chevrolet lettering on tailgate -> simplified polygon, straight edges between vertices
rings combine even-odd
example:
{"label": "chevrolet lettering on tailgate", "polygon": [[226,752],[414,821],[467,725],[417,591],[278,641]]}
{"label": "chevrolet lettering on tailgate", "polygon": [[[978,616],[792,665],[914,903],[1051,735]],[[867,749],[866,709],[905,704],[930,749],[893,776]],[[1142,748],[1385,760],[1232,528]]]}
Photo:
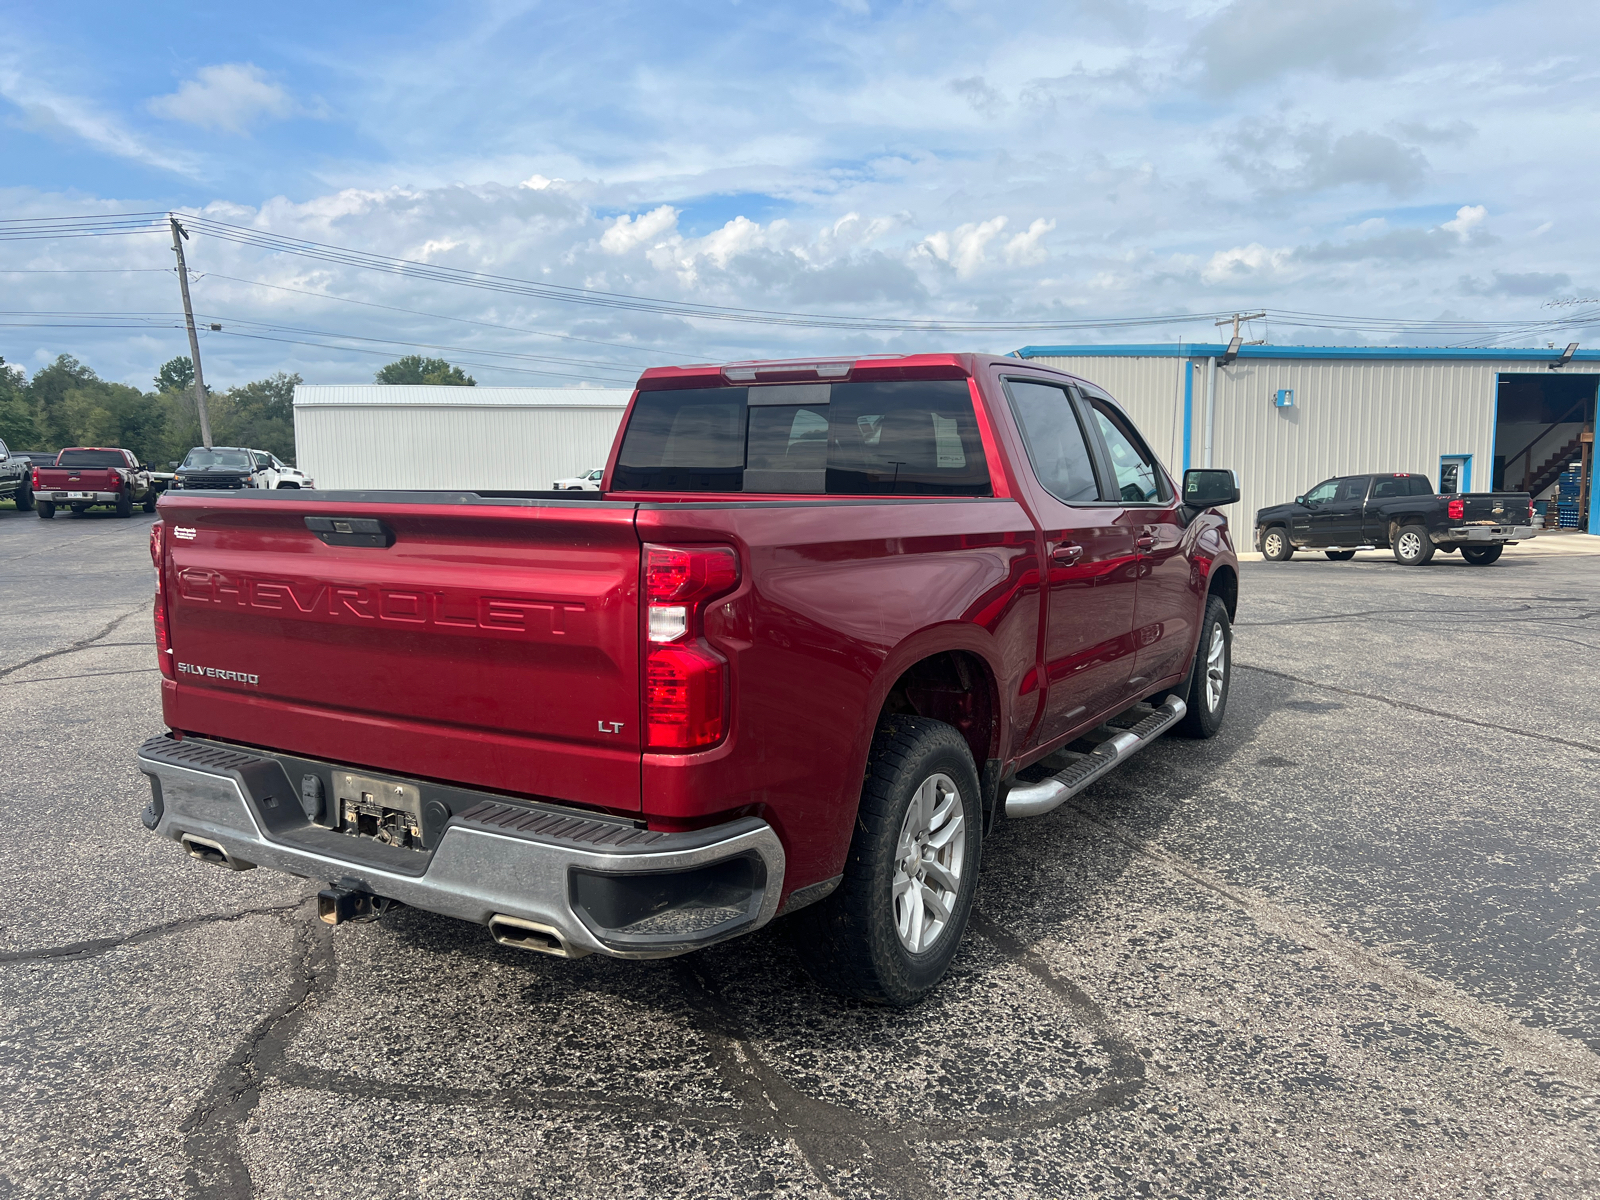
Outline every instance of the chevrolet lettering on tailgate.
{"label": "chevrolet lettering on tailgate", "polygon": [[566,636],[572,615],[587,611],[582,602],[527,596],[485,596],[458,589],[420,591],[388,589],[370,585],[347,585],[249,577],[196,567],[178,572],[177,596],[186,601],[270,610],[309,619],[369,621],[407,625]]}

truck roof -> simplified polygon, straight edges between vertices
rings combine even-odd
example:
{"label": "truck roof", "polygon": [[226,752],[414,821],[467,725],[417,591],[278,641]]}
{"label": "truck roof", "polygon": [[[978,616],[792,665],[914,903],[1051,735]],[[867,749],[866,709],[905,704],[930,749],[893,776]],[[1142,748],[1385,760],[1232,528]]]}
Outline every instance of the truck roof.
{"label": "truck roof", "polygon": [[826,355],[805,358],[752,360],[647,368],[638,379],[641,389],[681,387],[692,383],[707,387],[748,385],[755,382],[824,381],[860,381],[868,379],[957,378],[969,376],[982,365],[997,365],[1074,379],[1071,374],[1008,356],[968,353],[924,353],[918,354]]}

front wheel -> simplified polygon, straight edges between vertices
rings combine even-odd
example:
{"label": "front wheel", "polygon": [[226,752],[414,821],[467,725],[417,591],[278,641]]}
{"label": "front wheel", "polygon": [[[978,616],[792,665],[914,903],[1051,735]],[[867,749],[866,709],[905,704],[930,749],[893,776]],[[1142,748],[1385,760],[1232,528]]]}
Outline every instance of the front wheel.
{"label": "front wheel", "polygon": [[1332,561],[1348,561],[1354,558],[1356,552],[1352,550],[1330,550],[1325,552],[1325,556]]}
{"label": "front wheel", "polygon": [[949,724],[922,717],[886,717],[873,741],[853,837],[841,885],[828,898],[795,915],[790,936],[809,975],[823,987],[868,1001],[906,1007],[924,997],[944,976],[961,941],[973,902],[981,850],[981,807],[978,777],[971,752],[963,736]]}
{"label": "front wheel", "polygon": [[45,501],[39,501],[36,506],[37,515],[42,519],[52,519],[55,515],[56,507],[53,502]]}
{"label": "front wheel", "polygon": [[1272,527],[1265,531],[1262,541],[1262,545],[1264,558],[1270,561],[1286,561],[1291,558],[1294,552],[1294,547],[1287,534],[1287,530],[1282,527]]}
{"label": "front wheel", "polygon": [[1219,597],[1212,595],[1207,599],[1197,651],[1185,699],[1188,711],[1173,729],[1181,736],[1202,739],[1214,737],[1223,723],[1231,682],[1231,623],[1226,605]]}
{"label": "front wheel", "polygon": [[1393,540],[1393,553],[1396,560],[1403,565],[1424,565],[1430,561],[1434,553],[1435,547],[1425,528],[1420,525],[1409,525],[1401,528]]}
{"label": "front wheel", "polygon": [[1500,559],[1503,549],[1500,544],[1479,547],[1463,546],[1459,549],[1466,562],[1472,565],[1489,565]]}

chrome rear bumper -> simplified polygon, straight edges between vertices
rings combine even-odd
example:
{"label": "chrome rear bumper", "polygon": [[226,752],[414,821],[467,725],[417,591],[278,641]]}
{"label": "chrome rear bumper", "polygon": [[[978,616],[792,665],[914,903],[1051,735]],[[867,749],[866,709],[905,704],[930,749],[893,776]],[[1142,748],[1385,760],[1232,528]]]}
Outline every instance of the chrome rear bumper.
{"label": "chrome rear bumper", "polygon": [[[786,857],[773,827],[754,816],[692,833],[665,833],[582,811],[406,781],[420,790],[424,807],[447,791],[451,801],[429,836],[437,843],[425,851],[380,845],[312,821],[301,810],[299,785],[290,775],[313,763],[193,738],[158,737],[140,747],[137,766],[151,779],[153,799],[144,823],[161,836],[181,841],[193,856],[242,870],[258,864],[475,923],[549,928],[559,934],[568,957],[592,952],[637,959],[672,957],[757,929],[773,919],[782,891]],[[326,763],[329,775],[345,769]]]}
{"label": "chrome rear bumper", "polygon": [[1500,525],[1496,526],[1477,526],[1455,527],[1429,535],[1435,544],[1451,545],[1464,542],[1477,543],[1507,543],[1534,538],[1534,528],[1530,525]]}

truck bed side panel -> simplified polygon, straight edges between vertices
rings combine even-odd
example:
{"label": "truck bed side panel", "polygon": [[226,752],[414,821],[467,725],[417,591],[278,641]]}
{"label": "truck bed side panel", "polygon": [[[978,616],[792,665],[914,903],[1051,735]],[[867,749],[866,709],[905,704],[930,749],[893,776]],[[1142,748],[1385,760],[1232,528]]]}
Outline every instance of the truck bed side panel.
{"label": "truck bed side panel", "polygon": [[[639,762],[638,553],[632,506],[598,502],[461,504],[300,499],[168,495],[160,506],[169,533],[166,577],[178,683],[164,687],[166,722],[175,729],[406,775],[623,811],[637,811]],[[392,546],[327,544],[306,527],[306,517],[376,519],[394,536]]]}
{"label": "truck bed side panel", "polygon": [[706,613],[706,638],[732,662],[731,735],[705,754],[644,754],[644,810],[653,822],[693,824],[734,803],[777,826],[790,856],[786,890],[830,878],[842,871],[877,715],[894,678],[920,658],[947,649],[965,649],[986,664],[1000,712],[1021,728],[1002,725],[991,754],[1001,757],[1022,740],[1037,708],[1036,668],[1040,611],[1037,532],[1022,506],[1011,500],[895,501],[641,505],[638,534],[645,543],[729,542],[738,546],[747,570],[736,592]]}

